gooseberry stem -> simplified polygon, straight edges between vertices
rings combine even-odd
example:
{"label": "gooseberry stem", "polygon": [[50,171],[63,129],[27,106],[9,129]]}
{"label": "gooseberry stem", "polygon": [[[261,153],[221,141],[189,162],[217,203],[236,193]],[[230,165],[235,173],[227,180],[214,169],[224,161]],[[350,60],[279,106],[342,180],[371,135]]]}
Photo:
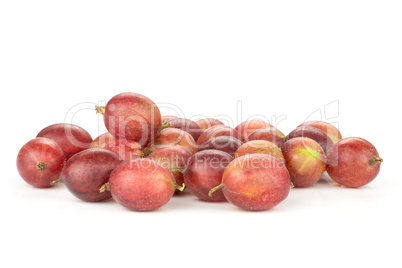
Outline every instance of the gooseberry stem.
{"label": "gooseberry stem", "polygon": [[169,121],[165,120],[162,124],[161,126],[161,130],[162,130],[169,127],[171,124]]}
{"label": "gooseberry stem", "polygon": [[106,191],[110,191],[110,189],[109,182],[108,182],[104,184],[103,184],[99,190],[100,193],[102,193]]}
{"label": "gooseberry stem", "polygon": [[177,185],[179,184],[174,183],[174,188],[180,191],[183,191],[185,189],[185,185],[183,182],[182,186]]}
{"label": "gooseberry stem", "polygon": [[222,182],[221,184],[211,189],[208,194],[209,197],[212,197],[212,194],[216,191],[221,188],[224,188],[222,187],[224,186]]}
{"label": "gooseberry stem", "polygon": [[95,105],[95,110],[97,115],[99,113],[100,114],[104,114],[105,112],[105,107],[103,106],[99,106]]}
{"label": "gooseberry stem", "polygon": [[52,185],[62,182],[60,181],[62,180],[58,179],[53,181],[49,184]]}
{"label": "gooseberry stem", "polygon": [[37,168],[40,172],[41,171],[45,169],[45,164],[44,163],[40,161],[40,162],[37,163]]}
{"label": "gooseberry stem", "polygon": [[369,166],[372,166],[376,164],[381,164],[383,161],[383,159],[379,157],[375,157],[377,156],[373,157],[369,160]]}

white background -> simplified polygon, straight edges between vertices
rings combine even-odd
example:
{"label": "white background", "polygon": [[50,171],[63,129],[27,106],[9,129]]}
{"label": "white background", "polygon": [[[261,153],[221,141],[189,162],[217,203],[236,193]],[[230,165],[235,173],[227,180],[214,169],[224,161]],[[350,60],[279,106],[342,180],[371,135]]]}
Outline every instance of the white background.
{"label": "white background", "polygon": [[[400,133],[400,97],[396,94],[402,89],[402,7],[399,1],[125,1],[0,1],[0,28],[1,152],[2,188],[0,200],[2,218],[0,222],[1,263],[8,267],[155,267],[291,267],[400,267],[401,216]],[[200,115],[211,117],[222,115],[233,119],[233,125],[254,115],[286,118],[275,125],[286,134],[305,120],[322,115],[323,120],[337,123],[344,137],[353,136],[363,137],[375,145],[384,161],[380,174],[372,183],[360,189],[341,188],[326,177],[309,189],[292,189],[287,199],[272,210],[258,213],[245,212],[227,203],[208,203],[199,201],[189,193],[174,198],[158,211],[146,213],[131,212],[119,206],[112,200],[99,203],[85,203],[72,196],[62,185],[49,189],[35,189],[26,184],[17,173],[15,159],[20,147],[48,125],[65,121],[77,124],[87,129],[95,137],[104,130],[92,108],[95,103],[106,101],[116,94],[131,90],[145,95],[161,105],[163,114],[171,114],[173,105],[179,107],[188,119]],[[238,112],[238,100],[242,105],[242,111]]]}

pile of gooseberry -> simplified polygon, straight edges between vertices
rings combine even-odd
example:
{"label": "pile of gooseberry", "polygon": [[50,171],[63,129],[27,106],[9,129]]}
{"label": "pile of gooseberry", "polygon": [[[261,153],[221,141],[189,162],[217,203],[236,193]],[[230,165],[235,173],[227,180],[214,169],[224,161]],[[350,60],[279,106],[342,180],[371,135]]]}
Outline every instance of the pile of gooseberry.
{"label": "pile of gooseberry", "polygon": [[286,136],[270,123],[259,120],[247,120],[233,128],[214,118],[206,118],[196,121],[167,115],[162,117],[158,107],[152,100],[140,94],[130,92],[119,94],[110,99],[104,107],[95,107],[96,112],[103,116],[105,126],[108,131],[93,140],[90,134],[83,128],[72,124],[61,123],[49,126],[40,131],[37,136],[22,147],[17,156],[17,167],[20,175],[30,185],[40,188],[50,187],[60,182],[76,197],[84,201],[97,202],[111,198],[124,207],[136,211],[149,211],[157,209],[165,204],[175,195],[186,189],[199,199],[208,202],[227,201],[245,210],[256,211],[267,210],[277,205],[286,198],[293,187],[311,187],[322,178],[325,170],[333,181],[344,187],[357,188],[370,183],[378,175],[382,161],[375,147],[365,139],[354,137],[343,138],[337,127],[323,121],[307,121],[298,126]]}

